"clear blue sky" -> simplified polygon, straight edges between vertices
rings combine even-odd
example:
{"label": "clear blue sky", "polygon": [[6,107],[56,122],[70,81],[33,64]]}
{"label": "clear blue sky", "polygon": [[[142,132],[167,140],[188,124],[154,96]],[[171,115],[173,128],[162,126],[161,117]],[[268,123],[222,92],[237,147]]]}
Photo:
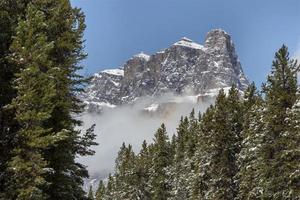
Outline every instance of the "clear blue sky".
{"label": "clear blue sky", "polygon": [[167,47],[181,38],[185,36],[199,43],[203,43],[206,33],[213,28],[222,28],[231,35],[235,43],[237,52],[245,72],[249,79],[260,85],[265,79],[270,70],[274,53],[283,43],[288,46],[292,55],[299,51],[300,37],[300,0],[179,0],[71,0],[73,6],[81,7],[86,15],[87,28],[85,33],[86,45],[86,51],[89,55],[85,63],[86,69],[85,73],[93,73],[108,68],[112,68],[120,66],[129,58],[133,55],[143,51],[150,54]]}

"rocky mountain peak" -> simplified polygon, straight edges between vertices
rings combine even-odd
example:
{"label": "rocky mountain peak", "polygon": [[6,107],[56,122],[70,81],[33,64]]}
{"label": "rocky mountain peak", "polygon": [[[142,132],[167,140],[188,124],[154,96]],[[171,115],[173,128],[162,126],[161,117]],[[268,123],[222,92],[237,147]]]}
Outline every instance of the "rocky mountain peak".
{"label": "rocky mountain peak", "polygon": [[95,75],[90,85],[87,87],[86,92],[83,96],[83,100],[92,108],[98,107],[104,105],[117,105],[134,102],[136,99],[147,96],[153,98],[160,96],[166,93],[172,93],[175,95],[188,95],[201,96],[206,95],[213,96],[221,88],[227,88],[234,84],[242,91],[248,86],[248,81],[244,74],[240,63],[236,54],[234,45],[229,34],[219,28],[208,32],[203,46],[185,37],[176,42],[169,47],[152,55],[148,55],[142,52],[134,56],[125,63],[120,69],[110,70],[105,70]]}

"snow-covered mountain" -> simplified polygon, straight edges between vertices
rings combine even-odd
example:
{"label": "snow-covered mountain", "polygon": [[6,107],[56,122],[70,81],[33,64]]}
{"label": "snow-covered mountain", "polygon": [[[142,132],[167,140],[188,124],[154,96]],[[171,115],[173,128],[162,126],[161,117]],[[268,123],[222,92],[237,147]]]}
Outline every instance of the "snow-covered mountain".
{"label": "snow-covered mountain", "polygon": [[[176,96],[181,97],[193,97],[193,101],[200,101],[204,99],[208,96],[215,96],[220,88],[228,89],[232,84],[236,84],[238,88],[242,91],[247,87],[248,81],[244,74],[233,43],[229,34],[224,31],[216,28],[208,33],[203,45],[197,43],[185,37],[171,46],[152,55],[148,55],[144,53],[138,54],[129,59],[121,68],[105,70],[94,75],[91,82],[82,97],[88,108],[91,111],[107,108],[112,108],[124,104],[133,103],[138,99],[144,97],[149,97],[154,99],[167,93],[171,93]],[[159,106],[154,103],[147,107],[148,110],[154,110]]]}

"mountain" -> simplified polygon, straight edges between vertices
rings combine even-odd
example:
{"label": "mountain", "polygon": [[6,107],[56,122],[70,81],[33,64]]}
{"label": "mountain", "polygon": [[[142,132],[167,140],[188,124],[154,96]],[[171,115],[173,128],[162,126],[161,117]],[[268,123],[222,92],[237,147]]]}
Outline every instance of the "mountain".
{"label": "mountain", "polygon": [[[232,41],[230,35],[221,29],[216,29],[208,32],[203,46],[185,37],[171,46],[152,55],[148,55],[144,53],[137,54],[127,61],[121,68],[105,70],[94,75],[91,82],[82,96],[82,98],[90,111],[98,110],[107,107],[112,108],[124,104],[132,103],[143,97],[149,97],[154,99],[165,94],[171,93],[176,96],[192,96],[197,102],[208,96],[215,96],[220,88],[228,89],[232,84],[236,84],[240,91],[244,91],[248,85],[248,81],[244,74]],[[149,109],[155,108],[156,104],[152,104]]]}

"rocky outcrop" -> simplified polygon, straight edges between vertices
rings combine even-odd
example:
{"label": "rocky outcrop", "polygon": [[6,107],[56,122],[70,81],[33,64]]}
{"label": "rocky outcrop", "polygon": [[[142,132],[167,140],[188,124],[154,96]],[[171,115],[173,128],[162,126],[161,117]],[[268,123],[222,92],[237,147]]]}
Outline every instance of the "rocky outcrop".
{"label": "rocky outcrop", "polygon": [[248,83],[236,54],[234,45],[229,34],[222,30],[218,29],[208,32],[203,46],[187,38],[183,38],[169,47],[152,55],[147,55],[143,53],[134,56],[125,63],[120,69],[108,70],[95,74],[83,97],[84,101],[92,108],[102,106],[114,106],[133,102],[138,98],[146,96],[155,97],[160,96],[166,93],[170,92],[176,95],[198,95],[202,97],[212,91],[217,91],[221,88],[227,88],[234,84],[242,91],[247,87]]}

